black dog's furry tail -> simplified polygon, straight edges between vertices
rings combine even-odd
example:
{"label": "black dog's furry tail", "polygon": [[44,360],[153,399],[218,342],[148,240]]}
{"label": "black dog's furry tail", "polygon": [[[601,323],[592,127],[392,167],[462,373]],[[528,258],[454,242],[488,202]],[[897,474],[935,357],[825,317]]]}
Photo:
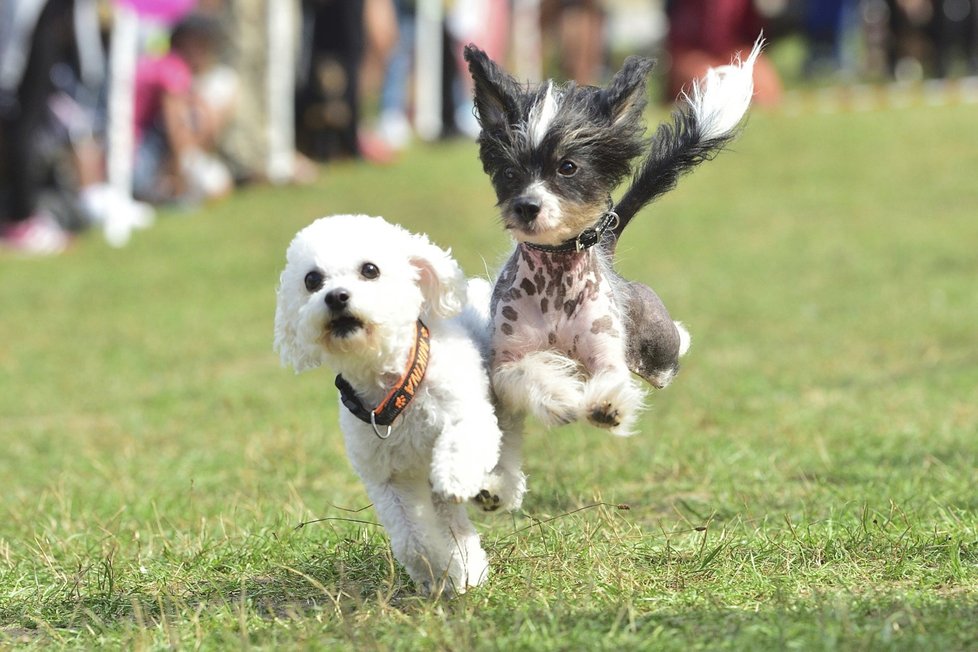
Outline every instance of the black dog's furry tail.
{"label": "black dog's furry tail", "polygon": [[735,136],[753,94],[752,72],[754,63],[763,45],[763,39],[759,37],[746,61],[735,60],[731,65],[709,70],[705,78],[693,83],[690,93],[684,93],[681,102],[682,106],[674,112],[672,123],[660,125],[652,139],[650,152],[635,173],[632,183],[615,207],[620,220],[614,231],[616,239],[635,215],[645,206],[675,186],[680,176],[702,162],[714,158]]}
{"label": "black dog's furry tail", "polygon": [[632,184],[616,205],[615,210],[619,217],[619,223],[615,231],[618,236],[632,218],[645,206],[675,187],[680,177],[703,161],[713,159],[736,134],[732,133],[704,140],[695,115],[689,106],[675,112],[672,117],[672,124],[663,124],[659,126],[652,140],[651,151],[635,173]]}

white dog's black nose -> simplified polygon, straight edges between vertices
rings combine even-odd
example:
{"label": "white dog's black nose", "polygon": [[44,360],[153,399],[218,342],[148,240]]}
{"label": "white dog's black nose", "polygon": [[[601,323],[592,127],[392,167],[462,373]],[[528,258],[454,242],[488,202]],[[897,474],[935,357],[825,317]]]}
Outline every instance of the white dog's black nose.
{"label": "white dog's black nose", "polygon": [[541,209],[542,205],[540,200],[534,197],[528,196],[522,196],[515,199],[512,204],[512,209],[519,218],[525,223],[530,223],[537,217]]}
{"label": "white dog's black nose", "polygon": [[350,292],[344,288],[336,288],[326,293],[325,298],[325,302],[329,309],[335,312],[344,310],[349,302],[350,298]]}

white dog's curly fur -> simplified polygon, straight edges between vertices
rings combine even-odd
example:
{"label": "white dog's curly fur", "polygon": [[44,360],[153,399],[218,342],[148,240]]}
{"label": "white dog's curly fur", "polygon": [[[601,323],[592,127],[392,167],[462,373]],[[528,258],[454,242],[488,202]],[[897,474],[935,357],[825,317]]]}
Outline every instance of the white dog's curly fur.
{"label": "white dog's curly fur", "polygon": [[340,403],[340,417],[347,453],[390,537],[394,555],[424,592],[462,592],[486,579],[489,564],[462,502],[481,495],[484,509],[518,507],[526,484],[517,459],[504,461],[497,468],[502,434],[493,407],[487,369],[489,285],[482,279],[468,281],[451,255],[426,239],[374,216],[340,215],[319,219],[299,232],[290,245],[278,288],[274,343],[283,363],[299,372],[325,363],[348,380],[368,409],[382,401],[404,372],[415,338],[416,321],[420,318],[430,330],[429,366],[415,398],[394,424],[391,436],[384,440]]}

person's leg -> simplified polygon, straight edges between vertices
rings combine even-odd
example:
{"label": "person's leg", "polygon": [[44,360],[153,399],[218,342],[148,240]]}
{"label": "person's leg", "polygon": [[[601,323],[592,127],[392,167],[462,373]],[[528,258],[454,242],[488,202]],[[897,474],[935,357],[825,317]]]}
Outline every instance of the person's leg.
{"label": "person's leg", "polygon": [[73,42],[73,0],[50,0],[39,17],[31,43],[31,49],[27,65],[13,102],[5,103],[0,116],[0,140],[3,144],[3,174],[7,192],[7,201],[0,214],[0,235],[7,246],[34,253],[58,253],[67,245],[68,237],[52,217],[38,215],[38,200],[44,176],[43,161],[39,158],[36,144],[38,131],[46,114],[47,101],[53,89],[50,74],[51,67],[70,56]]}
{"label": "person's leg", "polygon": [[37,156],[36,135],[46,111],[46,103],[53,89],[49,70],[58,62],[64,60],[72,42],[72,0],[50,0],[38,19],[26,68],[13,105],[7,107],[0,122],[3,132],[5,171],[10,190],[7,211],[8,220],[17,221],[29,218],[35,212],[43,171]]}
{"label": "person's leg", "polygon": [[592,0],[579,0],[574,2],[566,2],[560,18],[560,44],[562,61],[566,74],[579,83],[593,85],[599,82],[604,53],[604,15],[599,3]]}

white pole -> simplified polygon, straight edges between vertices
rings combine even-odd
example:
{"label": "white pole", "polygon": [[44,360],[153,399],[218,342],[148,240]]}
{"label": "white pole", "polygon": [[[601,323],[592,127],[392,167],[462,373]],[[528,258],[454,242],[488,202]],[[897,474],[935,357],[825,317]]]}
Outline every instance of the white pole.
{"label": "white pole", "polygon": [[541,81],[543,76],[542,51],[540,19],[540,0],[515,0],[513,7],[513,31],[512,48],[514,59],[514,71],[517,79],[537,83]]}
{"label": "white pole", "polygon": [[418,0],[416,19],[415,114],[415,128],[420,138],[431,141],[438,138],[442,130],[441,110],[442,98],[443,9],[441,0]]}
{"label": "white pole", "polygon": [[293,29],[296,18],[293,12],[295,8],[294,0],[266,0],[268,24],[268,51],[266,84],[267,100],[267,138],[268,146],[266,172],[268,179],[273,183],[286,183],[294,177],[294,100],[296,56]]}
{"label": "white pole", "polygon": [[111,82],[109,94],[107,173],[109,184],[125,197],[131,197],[134,155],[133,124],[135,73],[138,54],[138,36],[139,18],[133,9],[123,4],[116,4],[115,9],[110,62]]}

